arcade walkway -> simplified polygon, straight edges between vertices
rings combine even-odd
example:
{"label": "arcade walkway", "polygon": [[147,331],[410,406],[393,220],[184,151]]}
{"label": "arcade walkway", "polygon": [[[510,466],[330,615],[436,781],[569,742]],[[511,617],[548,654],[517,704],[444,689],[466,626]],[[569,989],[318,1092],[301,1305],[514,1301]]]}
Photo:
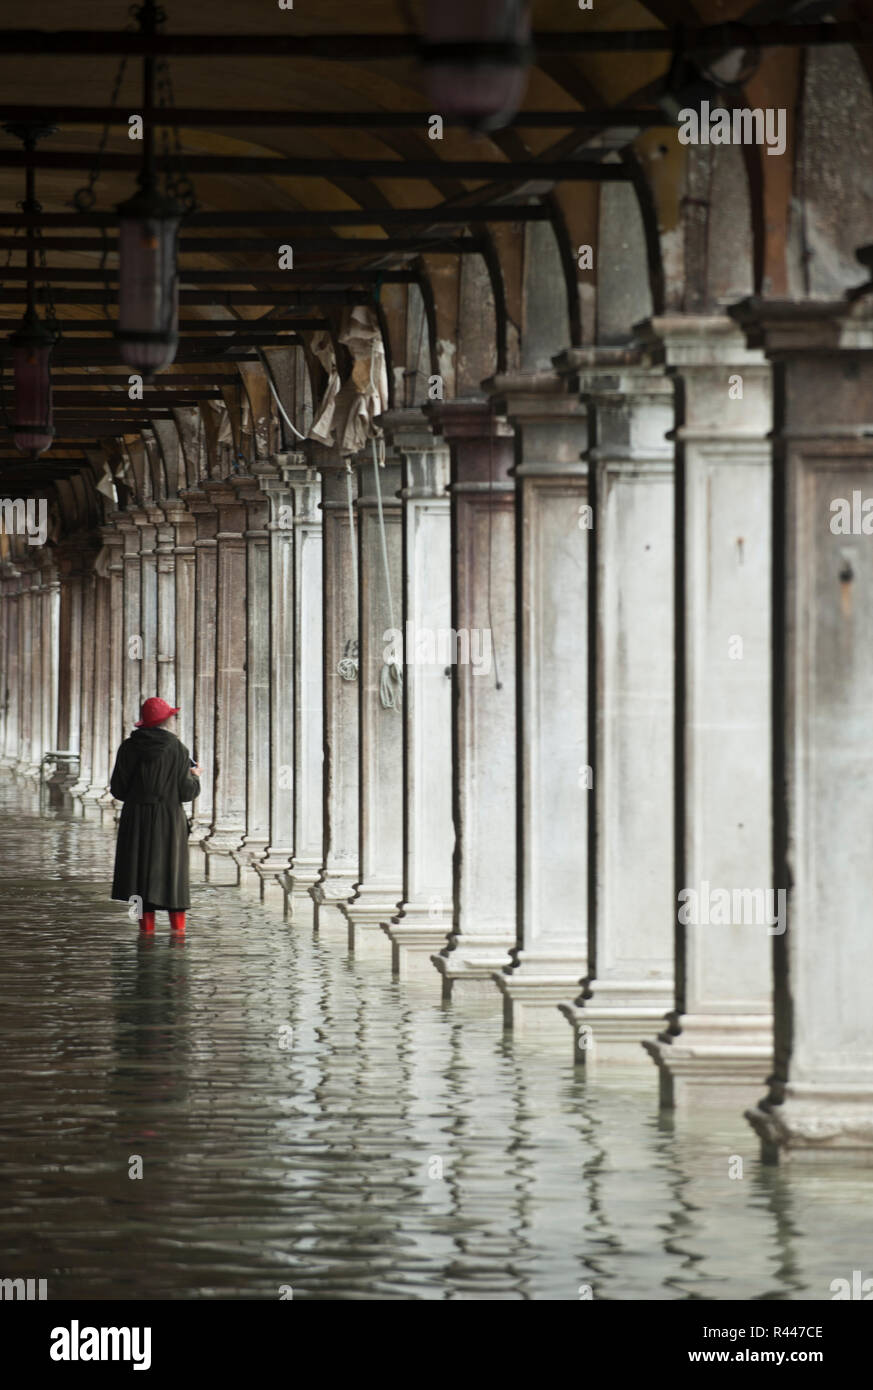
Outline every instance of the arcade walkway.
{"label": "arcade walkway", "polygon": [[[107,902],[113,834],[97,821],[38,818],[36,796],[6,780],[0,788],[0,839],[5,851],[0,896],[0,997],[4,1042],[0,1097],[0,1244],[4,1276],[46,1276],[49,1299],[279,1298],[284,1285],[296,1299],[579,1299],[588,1285],[595,1299],[830,1299],[830,1281],[867,1267],[873,1224],[863,1170],[826,1166],[761,1168],[755,1134],[735,1110],[659,1118],[650,1064],[588,1080],[561,1055],[513,1045],[494,1014],[438,1004],[433,986],[392,983],[382,964],[349,959],[343,932],[314,934],[236,889],[197,885],[186,944],[171,945],[165,919],[152,942],[140,941],[121,904]],[[744,1158],[744,1178],[728,1178],[730,1156]],[[142,1157],[142,1179],[128,1177],[132,1155]]]}

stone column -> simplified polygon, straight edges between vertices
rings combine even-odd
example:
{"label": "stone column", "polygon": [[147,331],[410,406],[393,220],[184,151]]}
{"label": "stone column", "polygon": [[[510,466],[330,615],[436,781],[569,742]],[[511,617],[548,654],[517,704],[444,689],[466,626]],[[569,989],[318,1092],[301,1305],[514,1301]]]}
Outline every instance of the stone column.
{"label": "stone column", "polygon": [[195,521],[194,553],[194,700],[192,741],[188,745],[192,756],[201,765],[200,794],[193,804],[194,824],[190,839],[191,846],[201,847],[212,823],[214,808],[216,652],[217,533],[218,517],[217,509],[201,488],[184,490],[183,498]]}
{"label": "stone column", "polygon": [[12,769],[17,758],[19,713],[18,704],[18,655],[19,595],[20,575],[13,562],[9,560],[0,563],[0,591],[2,595],[4,630],[4,647],[2,681],[3,729],[3,742],[0,748],[0,761],[5,768]]}
{"label": "stone column", "polygon": [[254,871],[254,864],[264,856],[269,838],[270,744],[270,604],[268,503],[259,486],[257,477],[241,477],[231,480],[246,509],[246,651],[245,674],[246,760],[246,829],[242,845],[235,857],[240,873],[240,882],[260,888],[260,880]]}
{"label": "stone column", "polygon": [[141,588],[139,543],[140,529],[137,525],[134,512],[119,513],[116,524],[123,538],[122,560],[123,572],[122,623],[122,736],[127,737],[132,731],[139,717],[142,700],[142,685]]}
{"label": "stone column", "polygon": [[[588,466],[581,457],[587,442],[587,411],[555,371],[542,371],[495,378],[485,385],[493,394],[493,411],[515,426],[516,545],[518,549],[515,628],[518,671],[518,795],[516,801],[518,841],[518,923],[511,964],[493,975],[503,995],[506,1027],[567,1040],[566,1024],[558,1005],[569,1003],[586,971],[588,955],[588,791],[583,773],[588,764]],[[472,676],[484,684],[490,676],[490,661]]]}
{"label": "stone column", "polygon": [[773,500],[774,750],[773,772],[775,884],[786,890],[787,910],[772,940],[775,981],[775,1062],[766,1098],[747,1115],[761,1139],[763,1160],[794,1159],[871,1163],[873,1156],[873,1014],[870,985],[873,952],[869,847],[873,840],[870,716],[873,694],[873,316],[869,294],[853,304],[811,302],[799,304],[748,302],[734,309],[753,347],[763,346],[773,365],[776,415]]}
{"label": "stone column", "polygon": [[292,777],[294,804],[294,847],[291,865],[283,876],[288,914],[298,907],[309,913],[313,908],[309,890],[319,878],[323,861],[323,756],[324,726],[323,722],[322,605],[323,565],[320,499],[321,488],[317,471],[306,463],[305,457],[296,456],[297,462],[283,473],[292,495],[294,539],[294,660],[294,764]]}
{"label": "stone column", "polygon": [[155,693],[173,707],[177,707],[176,686],[176,641],[175,528],[163,509],[156,524],[155,539],[157,613],[156,619]]}
{"label": "stone column", "polygon": [[676,1000],[666,1030],[645,1045],[660,1069],[662,1103],[669,1106],[697,1094],[707,1099],[753,1097],[772,1066],[770,935],[763,908],[772,889],[770,765],[770,579],[771,405],[770,372],[761,352],[747,349],[737,328],[725,317],[674,317],[652,320],[654,346],[681,382],[676,472],[677,712],[676,777]]}
{"label": "stone column", "polygon": [[158,526],[163,520],[163,513],[153,504],[144,511],[136,514],[135,519],[140,529],[140,554],[141,606],[140,611],[142,655],[140,669],[143,700],[157,694],[159,642],[158,615]]}
{"label": "stone column", "polygon": [[288,455],[278,455],[269,466],[255,465],[259,483],[268,500],[270,652],[269,661],[269,842],[263,856],[254,866],[259,878],[262,901],[279,899],[284,903],[285,889],[283,877],[293,855],[294,771],[294,548],[293,497],[284,475]]}
{"label": "stone column", "polygon": [[72,794],[81,800],[91,788],[94,774],[95,672],[96,621],[96,588],[98,580],[93,568],[94,553],[90,551],[83,558],[81,638],[82,649],[79,708],[79,771],[78,780],[71,789]]}
{"label": "stone column", "polygon": [[[388,657],[403,658],[384,634],[398,625],[402,615],[401,510],[397,494],[401,483],[400,462],[391,454],[386,465],[375,468],[369,448],[360,454],[357,503],[358,541],[360,663],[359,672],[359,875],[353,898],[341,906],[349,925],[349,948],[354,952],[388,949],[381,927],[396,915],[403,888],[403,754],[402,683],[395,682]],[[380,495],[384,533],[384,552],[379,510]]]}
{"label": "stone column", "polygon": [[674,991],[673,774],[674,698],[674,448],[667,436],[674,424],[674,386],[662,369],[647,365],[637,350],[598,349],[563,353],[560,368],[575,378],[589,412],[591,446],[587,453],[591,487],[592,689],[596,692],[589,802],[594,819],[590,892],[590,960],[582,995],[564,1011],[574,1025],[577,1061],[640,1061],[640,1047],[672,1007]]}
{"label": "stone column", "polygon": [[43,747],[43,723],[42,719],[43,697],[42,670],[43,642],[43,571],[35,557],[31,574],[29,614],[30,620],[30,651],[29,688],[30,712],[29,716],[30,732],[29,764],[25,770],[27,776],[35,780],[39,778]]}
{"label": "stone column", "polygon": [[453,877],[453,927],[447,947],[432,959],[443,976],[443,997],[451,998],[457,987],[500,999],[492,977],[508,963],[516,941],[516,810],[515,533],[512,426],[494,415],[487,401],[455,401],[430,407],[428,412],[451,447],[452,628],[468,642],[491,643],[492,669],[485,675],[471,663],[453,665],[453,798],[455,838]]}
{"label": "stone column", "polygon": [[432,955],[444,946],[452,925],[452,859],[454,844],[451,797],[451,665],[457,657],[451,631],[451,531],[449,494],[450,458],[446,443],[435,439],[421,410],[397,410],[383,416],[384,425],[403,464],[402,525],[403,770],[403,895],[399,912],[385,928],[392,944],[393,970],[403,978],[415,968],[433,977]]}
{"label": "stone column", "polygon": [[239,871],[233,854],[240,849],[246,831],[246,650],[247,622],[245,505],[229,480],[204,482],[204,490],[217,509],[216,627],[214,801],[212,825],[203,846],[207,856],[207,877],[213,882],[237,884]]}
{"label": "stone column", "polygon": [[[42,612],[41,635],[42,659],[42,752],[57,751],[58,701],[58,658],[60,586],[58,573],[54,561],[42,567]],[[52,769],[47,767],[46,772],[50,773]]]}
{"label": "stone column", "polygon": [[323,706],[324,710],[323,803],[323,860],[318,880],[310,891],[315,903],[315,925],[319,930],[336,918],[338,905],[351,897],[358,877],[359,831],[359,718],[358,714],[359,664],[356,521],[349,507],[349,488],[354,509],[357,492],[357,472],[329,456],[329,450],[314,450],[314,456],[319,465],[322,479],[323,555]]}
{"label": "stone column", "polygon": [[90,782],[80,793],[84,802],[99,802],[108,790],[109,738],[110,627],[110,580],[95,569],[93,573],[93,650],[86,660],[92,686],[89,736],[91,741]]}
{"label": "stone column", "polygon": [[164,509],[171,532],[174,591],[173,595],[174,635],[172,646],[174,661],[173,704],[181,709],[177,719],[177,728],[180,739],[195,758],[195,697],[196,583],[195,518],[181,499],[169,498]]}
{"label": "stone column", "polygon": [[[79,711],[81,692],[82,646],[81,642],[82,592],[81,558],[77,547],[71,544],[59,547],[60,593],[58,680],[58,749],[79,754]],[[60,796],[68,792],[78,779],[78,772],[72,775],[73,768],[57,769],[52,781]]]}
{"label": "stone column", "polygon": [[127,656],[124,634],[124,536],[113,524],[102,529],[102,534],[109,553],[107,568],[109,587],[109,679],[108,706],[108,738],[105,804],[113,803],[108,785],[118,748],[126,735],[123,720],[124,673]]}

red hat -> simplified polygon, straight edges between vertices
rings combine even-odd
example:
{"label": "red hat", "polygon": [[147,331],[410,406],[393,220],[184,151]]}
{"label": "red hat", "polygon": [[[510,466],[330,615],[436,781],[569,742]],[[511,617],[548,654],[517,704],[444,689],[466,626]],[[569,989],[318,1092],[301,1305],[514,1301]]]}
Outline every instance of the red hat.
{"label": "red hat", "polygon": [[179,709],[172,707],[160,697],[152,697],[145,700],[141,708],[141,719],[136,723],[136,727],[152,727],[160,724],[173,715],[179,713]]}

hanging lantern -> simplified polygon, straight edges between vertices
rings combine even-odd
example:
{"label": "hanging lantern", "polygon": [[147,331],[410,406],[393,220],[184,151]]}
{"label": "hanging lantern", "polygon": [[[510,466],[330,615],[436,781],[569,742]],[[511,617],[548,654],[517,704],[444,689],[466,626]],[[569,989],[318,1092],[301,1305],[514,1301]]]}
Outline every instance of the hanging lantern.
{"label": "hanging lantern", "polygon": [[14,414],[12,426],[15,447],[35,459],[50,446],[54,437],[50,359],[56,337],[43,325],[34,309],[30,309],[25,315],[20,326],[10,337],[10,344],[13,350]]}
{"label": "hanging lantern", "polygon": [[153,186],[147,186],[117,208],[119,220],[119,305],[117,337],[125,363],[148,377],[174,361],[178,343],[177,233],[183,210],[173,199],[161,196]]}
{"label": "hanging lantern", "polygon": [[477,130],[497,129],[512,119],[524,99],[531,56],[528,0],[428,0],[425,17],[423,60],[426,70],[428,98],[434,113],[460,119]]}

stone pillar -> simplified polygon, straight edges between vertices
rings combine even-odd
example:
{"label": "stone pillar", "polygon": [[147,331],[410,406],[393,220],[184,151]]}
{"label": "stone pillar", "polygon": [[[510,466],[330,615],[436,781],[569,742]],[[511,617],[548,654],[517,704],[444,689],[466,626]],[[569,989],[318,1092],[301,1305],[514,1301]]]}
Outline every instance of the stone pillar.
{"label": "stone pillar", "polygon": [[[122,562],[123,572],[122,621],[122,736],[127,737],[132,731],[138,719],[142,700],[142,664],[140,555],[139,548],[140,529],[137,525],[134,512],[119,513],[116,524],[123,538]],[[84,591],[83,587],[83,614],[84,610]]]}
{"label": "stone pillar", "polygon": [[763,907],[772,888],[770,765],[770,579],[771,405],[770,372],[761,352],[747,349],[737,328],[725,317],[674,317],[651,321],[655,349],[681,381],[676,472],[677,713],[676,772],[676,999],[666,1030],[645,1046],[659,1066],[662,1104],[670,1106],[696,1094],[707,1099],[753,1097],[772,1066],[770,938]]}
{"label": "stone pillar", "polygon": [[204,490],[217,509],[215,716],[214,796],[213,817],[208,838],[202,843],[207,856],[207,876],[212,882],[238,884],[238,866],[233,854],[240,849],[246,831],[246,655],[247,621],[245,505],[229,480],[204,482]]}
{"label": "stone pillar", "polygon": [[[58,665],[58,749],[71,752],[79,753],[79,709],[81,693],[81,675],[82,647],[81,641],[82,589],[81,559],[77,547],[71,544],[59,548],[58,562],[60,574],[59,652]],[[51,781],[60,795],[68,792],[78,779],[78,771],[73,777],[71,768],[57,770]]]}
{"label": "stone pillar", "polygon": [[[518,841],[518,923],[511,964],[493,975],[503,995],[506,1027],[567,1040],[566,1023],[558,1008],[569,1003],[586,971],[588,955],[587,790],[588,740],[588,466],[581,457],[587,442],[587,412],[556,372],[542,371],[495,378],[485,386],[494,393],[493,412],[515,425],[516,544],[518,549],[515,629],[518,670],[518,794],[516,801]],[[472,675],[483,685],[489,681],[490,663]]]}
{"label": "stone pillar", "polygon": [[[59,601],[60,589],[58,572],[53,561],[43,566],[42,575],[42,616],[41,620],[42,676],[43,685],[41,710],[42,722],[42,753],[57,750],[58,704],[58,651],[59,629]],[[53,768],[46,768],[46,773],[50,774]]]}
{"label": "stone pillar", "polygon": [[214,808],[216,654],[217,533],[218,517],[217,509],[202,489],[185,489],[183,499],[194,518],[194,701],[192,742],[188,745],[192,756],[201,765],[200,794],[193,804],[194,824],[190,839],[191,846],[201,846],[212,823]]}
{"label": "stone pillar", "polygon": [[254,864],[264,856],[269,838],[270,746],[270,632],[271,624],[269,562],[268,503],[259,486],[257,477],[233,478],[233,484],[246,508],[246,651],[245,670],[246,762],[246,831],[241,848],[235,856],[240,872],[240,882],[260,886],[260,881],[254,871]]}
{"label": "stone pillar", "polygon": [[293,497],[284,475],[287,455],[275,456],[270,466],[255,465],[259,483],[268,500],[270,652],[269,659],[269,842],[263,856],[254,866],[259,877],[262,902],[280,897],[284,903],[284,875],[293,854],[294,686],[294,550]]}
{"label": "stone pillar", "polygon": [[107,790],[103,799],[105,804],[113,803],[108,784],[118,749],[126,734],[123,721],[124,674],[127,655],[124,634],[124,536],[113,524],[101,529],[109,553],[107,568],[110,595],[109,601],[109,669],[108,722],[108,763],[106,777]]}
{"label": "stone pillar", "polygon": [[[310,891],[315,903],[315,926],[320,929],[331,921],[338,905],[351,897],[358,877],[359,831],[359,719],[358,715],[359,661],[356,524],[353,520],[357,486],[357,473],[328,458],[328,450],[315,450],[322,478],[323,555],[323,706],[324,710],[323,803],[323,861],[318,880]],[[352,501],[350,514],[349,489]]]}
{"label": "stone pillar", "polygon": [[43,749],[42,737],[43,733],[42,713],[43,701],[42,669],[43,641],[43,571],[35,558],[30,577],[30,602],[29,606],[30,638],[29,696],[30,704],[29,724],[30,732],[29,763],[25,770],[27,776],[38,780]]}
{"label": "stone pillar", "polygon": [[744,303],[733,310],[753,347],[763,346],[774,367],[774,399],[779,402],[774,435],[774,756],[773,771],[775,884],[787,890],[787,912],[772,939],[775,984],[775,1062],[766,1098],[747,1115],[761,1139],[763,1160],[794,1159],[871,1163],[873,1156],[873,1010],[869,1001],[872,955],[869,845],[873,842],[870,717],[873,700],[873,360],[873,316],[869,294],[854,303]]}
{"label": "stone pillar", "polygon": [[[401,657],[384,634],[398,625],[402,615],[401,510],[397,494],[401,483],[400,462],[391,454],[385,466],[374,467],[372,451],[367,449],[359,456],[357,513],[358,541],[360,665],[359,670],[359,869],[360,877],[351,900],[341,906],[349,926],[349,947],[354,953],[388,948],[381,927],[396,915],[403,887],[403,841],[402,684],[393,680],[387,656]],[[384,553],[379,511],[380,495],[384,532]]]}
{"label": "stone pillar", "polygon": [[156,622],[155,693],[174,708],[178,705],[176,694],[176,649],[175,528],[163,509],[156,524],[155,539],[157,612]]}
{"label": "stone pillar", "polygon": [[485,676],[471,664],[453,665],[453,798],[455,838],[453,877],[453,928],[447,947],[432,959],[443,976],[443,998],[451,998],[457,986],[500,999],[492,976],[510,962],[510,953],[516,943],[516,810],[515,533],[512,426],[492,414],[488,401],[455,401],[430,407],[428,412],[451,447],[452,628],[469,642],[491,642],[492,670]]}
{"label": "stone pillar", "polygon": [[4,661],[2,677],[2,702],[4,711],[3,742],[0,754],[4,766],[10,769],[14,767],[18,753],[19,721],[19,676],[18,672],[19,656],[20,576],[12,560],[0,563],[2,598],[4,613]]}
{"label": "stone pillar", "polygon": [[591,956],[582,995],[564,1011],[574,1025],[576,1059],[640,1062],[640,1048],[672,1006],[674,993],[673,772],[674,698],[674,448],[667,436],[674,424],[674,386],[661,368],[651,368],[634,350],[599,349],[562,354],[561,369],[573,375],[589,410],[591,446],[587,453],[591,488],[592,688],[597,694],[593,728],[591,811],[593,815],[592,880],[589,886]]}
{"label": "stone pillar", "polygon": [[34,713],[33,684],[35,659],[38,653],[34,638],[36,622],[34,610],[37,602],[36,589],[38,579],[32,563],[22,562],[21,638],[19,672],[19,694],[21,717],[21,736],[17,769],[21,777],[33,776],[36,765],[34,759]]}
{"label": "stone pillar", "polygon": [[175,631],[172,647],[174,658],[174,706],[178,706],[177,728],[180,739],[195,758],[195,693],[196,583],[195,518],[180,499],[170,498],[164,508],[171,534],[174,590],[173,605]]}
{"label": "stone pillar", "polygon": [[292,913],[296,905],[310,912],[312,901],[309,890],[319,878],[323,861],[323,743],[322,586],[323,582],[322,521],[320,506],[320,482],[317,471],[296,455],[298,461],[283,473],[292,495],[294,542],[294,625],[293,694],[295,715],[293,785],[294,811],[294,846],[292,862],[284,876],[287,910]]}
{"label": "stone pillar", "polygon": [[94,569],[93,576],[93,649],[86,659],[92,686],[89,738],[91,742],[90,782],[80,793],[85,802],[99,802],[108,790],[109,736],[110,629],[110,582],[107,576]]}
{"label": "stone pillar", "polygon": [[84,798],[92,784],[94,772],[95,670],[96,620],[96,593],[97,577],[93,568],[94,554],[89,550],[83,558],[81,634],[82,652],[80,678],[79,719],[79,771],[78,780],[71,789],[71,794],[80,799]]}
{"label": "stone pillar", "polygon": [[142,655],[140,669],[142,689],[141,700],[154,696],[157,692],[158,680],[158,645],[159,641],[158,616],[158,526],[163,520],[163,513],[152,504],[144,511],[136,514],[135,518],[140,530],[140,570],[141,586],[140,631]]}
{"label": "stone pillar", "polygon": [[451,637],[451,531],[449,494],[450,458],[448,447],[433,435],[421,410],[397,410],[383,416],[383,423],[403,464],[402,515],[403,789],[403,895],[399,912],[385,928],[392,944],[393,970],[404,978],[413,968],[433,976],[432,955],[444,946],[452,925],[452,859],[454,843],[451,797],[451,666],[457,655]]}

